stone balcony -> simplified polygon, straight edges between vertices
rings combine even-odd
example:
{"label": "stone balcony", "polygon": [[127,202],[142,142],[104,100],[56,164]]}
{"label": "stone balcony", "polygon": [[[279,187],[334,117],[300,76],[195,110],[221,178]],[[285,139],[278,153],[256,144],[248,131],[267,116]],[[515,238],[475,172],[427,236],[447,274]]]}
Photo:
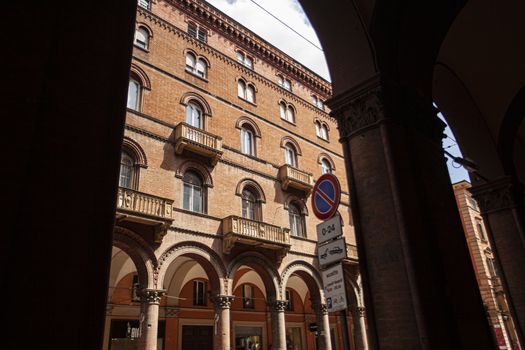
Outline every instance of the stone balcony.
{"label": "stone balcony", "polygon": [[290,248],[290,230],[288,229],[258,221],[251,220],[236,216],[228,216],[222,220],[223,246],[223,252],[228,255],[236,245],[242,245],[268,249],[274,251],[281,260]]}
{"label": "stone balcony", "polygon": [[158,243],[162,242],[162,240],[173,220],[172,216],[173,208],[173,201],[168,199],[140,192],[127,188],[119,187],[117,198],[117,223],[127,222],[149,227],[153,229],[154,237],[154,241]]}
{"label": "stone balcony", "polygon": [[308,195],[310,194],[313,188],[313,179],[312,174],[306,172],[298,169],[288,164],[284,164],[279,168],[278,177],[281,182],[283,191],[289,188],[293,188],[298,190],[303,191]]}
{"label": "stone balcony", "polygon": [[210,159],[212,165],[215,165],[222,156],[223,152],[222,147],[222,138],[198,128],[196,128],[186,123],[182,122],[175,127],[175,153],[180,155],[185,150],[201,155]]}

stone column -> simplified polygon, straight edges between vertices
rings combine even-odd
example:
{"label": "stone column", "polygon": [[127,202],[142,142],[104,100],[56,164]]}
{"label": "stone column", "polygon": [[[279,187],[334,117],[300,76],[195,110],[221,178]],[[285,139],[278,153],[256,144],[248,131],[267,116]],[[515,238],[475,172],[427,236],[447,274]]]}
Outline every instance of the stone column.
{"label": "stone column", "polygon": [[215,306],[216,315],[215,326],[215,331],[214,342],[216,350],[230,350],[231,346],[230,344],[231,340],[230,319],[230,315],[231,303],[233,300],[233,296],[221,295],[216,295],[213,299]]}
{"label": "stone column", "polygon": [[326,304],[313,304],[312,306],[314,307],[316,312],[317,318],[319,346],[319,350],[332,350],[331,343],[330,325],[329,320],[329,315],[328,310]]}
{"label": "stone column", "polygon": [[141,324],[141,332],[139,349],[144,350],[157,350],[158,321],[159,313],[159,304],[161,297],[165,294],[165,290],[145,289],[141,291],[141,314],[140,318]]}
{"label": "stone column", "polygon": [[489,329],[449,178],[442,146],[444,124],[438,117],[430,97],[426,98],[413,89],[382,80],[378,75],[326,102],[337,120],[344,152],[350,192],[352,214],[354,223],[368,324],[369,347],[373,349],[492,349]]}
{"label": "stone column", "polygon": [[285,313],[286,307],[288,302],[284,300],[274,300],[270,305],[271,309],[272,323],[272,350],[286,350],[286,334]]}
{"label": "stone column", "polygon": [[357,316],[357,320],[354,320],[354,329],[356,329],[358,334],[356,334],[356,342],[358,341],[360,345],[357,349],[360,350],[368,350],[368,344],[366,328],[365,311],[365,307],[357,307],[355,315]]}
{"label": "stone column", "polygon": [[508,299],[509,308],[515,324],[520,343],[525,345],[525,225],[524,221],[525,213],[523,202],[523,188],[509,177],[505,177],[484,184],[473,186],[470,191],[478,204],[488,232],[488,236],[496,258],[496,265],[498,269],[498,274],[501,278],[503,289]]}

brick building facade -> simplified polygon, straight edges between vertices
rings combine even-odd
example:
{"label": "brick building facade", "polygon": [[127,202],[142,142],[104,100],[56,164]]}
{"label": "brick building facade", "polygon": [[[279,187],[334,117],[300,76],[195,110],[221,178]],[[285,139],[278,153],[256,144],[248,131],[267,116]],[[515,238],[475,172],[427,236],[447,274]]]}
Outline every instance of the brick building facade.
{"label": "brick building facade", "polygon": [[497,259],[490,242],[491,240],[487,231],[477,203],[469,191],[471,184],[464,180],[457,183],[453,184],[454,192],[461,218],[465,234],[481,295],[490,325],[493,330],[493,335],[499,349],[519,350],[520,347],[514,323],[510,314],[508,303],[502,286],[501,277],[498,271],[497,265]]}
{"label": "brick building facade", "polygon": [[[336,123],[322,102],[330,96],[331,87],[329,83],[210,5],[199,1],[139,1],[130,79],[109,289],[104,349],[210,349],[265,349],[342,349],[346,342],[351,349],[366,349],[364,313],[344,162]],[[342,187],[340,210],[347,247],[347,257],[343,262],[346,279],[349,308],[345,315],[327,314],[316,247],[316,226],[320,221],[313,215],[310,201],[313,184],[325,171],[338,176]]]}

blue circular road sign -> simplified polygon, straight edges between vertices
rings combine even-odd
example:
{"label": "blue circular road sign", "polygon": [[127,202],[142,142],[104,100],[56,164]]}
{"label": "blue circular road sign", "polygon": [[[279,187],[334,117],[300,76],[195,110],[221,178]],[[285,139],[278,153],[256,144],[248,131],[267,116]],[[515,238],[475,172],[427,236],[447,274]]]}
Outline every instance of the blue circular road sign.
{"label": "blue circular road sign", "polygon": [[313,211],[317,218],[324,220],[328,219],[336,213],[340,202],[341,190],[339,181],[333,174],[324,174],[316,181],[312,194],[312,205]]}

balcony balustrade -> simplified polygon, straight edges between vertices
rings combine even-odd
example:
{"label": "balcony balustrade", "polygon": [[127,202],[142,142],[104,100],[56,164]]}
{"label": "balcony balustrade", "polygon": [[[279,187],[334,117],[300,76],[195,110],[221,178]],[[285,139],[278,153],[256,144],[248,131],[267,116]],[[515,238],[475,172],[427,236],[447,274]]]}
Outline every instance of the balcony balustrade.
{"label": "balcony balustrade", "polygon": [[215,165],[222,156],[223,153],[222,148],[222,138],[205,131],[182,122],[175,127],[175,153],[180,155],[185,150],[210,158],[212,165]]}
{"label": "balcony balustrade", "polygon": [[252,246],[256,246],[276,251],[281,258],[287,253],[290,247],[290,230],[288,229],[258,221],[251,220],[237,216],[228,216],[222,220],[223,244],[223,252],[228,255],[236,244],[240,244]]}
{"label": "balcony balustrade", "polygon": [[358,261],[358,257],[357,248],[355,245],[347,244],[346,243],[347,253],[347,259],[355,261]]}
{"label": "balcony balustrade", "polygon": [[294,188],[303,191],[305,191],[308,196],[311,192],[313,187],[313,181],[312,174],[306,172],[298,169],[290,165],[287,164],[280,166],[278,176],[282,184],[283,191],[289,188]]}
{"label": "balcony balustrade", "polygon": [[154,241],[161,242],[163,237],[166,233],[168,228],[173,221],[172,215],[173,207],[173,202],[172,200],[156,196],[140,192],[127,188],[119,187],[117,198],[117,218],[118,222],[127,221],[154,227],[155,236]]}

